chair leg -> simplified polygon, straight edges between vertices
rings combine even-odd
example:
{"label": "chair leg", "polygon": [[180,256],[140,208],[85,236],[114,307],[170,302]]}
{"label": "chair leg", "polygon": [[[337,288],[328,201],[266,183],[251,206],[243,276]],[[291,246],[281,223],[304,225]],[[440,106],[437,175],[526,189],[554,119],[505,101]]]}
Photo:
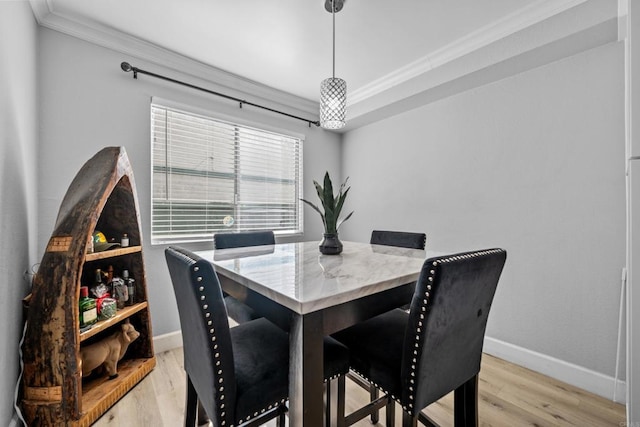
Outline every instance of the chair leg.
{"label": "chair leg", "polygon": [[276,420],[276,427],[285,427],[285,421],[286,407],[282,407],[278,409],[280,412]]}
{"label": "chair leg", "polygon": [[335,379],[326,383],[326,401],[325,424],[328,427],[342,427],[346,426],[345,413],[346,377],[342,375]]}
{"label": "chair leg", "polygon": [[454,427],[478,427],[478,375],[476,375],[470,379],[454,391]]}
{"label": "chair leg", "polygon": [[198,401],[197,412],[197,424],[199,427],[208,425],[210,421],[210,419],[204,408],[201,403],[199,399]]}
{"label": "chair leg", "polygon": [[198,402],[197,394],[195,389],[191,381],[189,376],[187,374],[187,389],[185,407],[185,427],[194,427],[196,424],[196,417]]}
{"label": "chair leg", "polygon": [[386,406],[386,427],[394,427],[395,423],[395,401],[390,397],[389,396],[389,400]]}
{"label": "chair leg", "polygon": [[405,427],[417,427],[418,423],[418,418],[417,416],[413,416],[409,414],[405,411],[402,411],[402,426]]}
{"label": "chair leg", "polygon": [[346,379],[345,375],[340,375],[337,380],[338,386],[337,394],[336,415],[337,421],[336,423],[337,427],[346,427],[345,412],[346,386]]}
{"label": "chair leg", "polygon": [[[369,387],[370,397],[370,401],[372,402],[378,399],[379,395],[377,387],[370,383]],[[376,410],[371,414],[371,421],[373,424],[377,424],[379,420],[379,412],[380,411]]]}
{"label": "chair leg", "polygon": [[333,380],[328,380],[325,384],[325,427],[331,427],[332,411],[332,384]]}

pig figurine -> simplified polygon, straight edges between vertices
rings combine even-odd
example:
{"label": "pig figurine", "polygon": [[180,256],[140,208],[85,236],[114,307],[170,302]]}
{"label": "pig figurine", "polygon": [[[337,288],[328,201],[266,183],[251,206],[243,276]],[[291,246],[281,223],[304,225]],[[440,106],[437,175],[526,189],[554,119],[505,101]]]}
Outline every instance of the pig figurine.
{"label": "pig figurine", "polygon": [[122,359],[130,343],[137,339],[140,335],[130,323],[121,323],[121,329],[114,333],[110,336],[100,341],[82,348],[81,347],[82,377],[89,376],[93,370],[103,365],[109,375],[109,379],[113,379],[117,377],[117,362]]}

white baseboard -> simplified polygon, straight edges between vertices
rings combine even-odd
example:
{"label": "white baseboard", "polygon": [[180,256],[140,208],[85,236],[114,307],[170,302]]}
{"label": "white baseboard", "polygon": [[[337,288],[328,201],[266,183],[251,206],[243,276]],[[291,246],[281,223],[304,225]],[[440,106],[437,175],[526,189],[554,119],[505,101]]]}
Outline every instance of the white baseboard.
{"label": "white baseboard", "polygon": [[18,424],[18,415],[14,413],[13,416],[9,422],[9,427],[17,427],[21,424]]}
{"label": "white baseboard", "polygon": [[483,352],[497,357],[540,373],[616,402],[626,404],[626,386],[625,381],[616,381],[614,377],[608,376],[565,361],[493,338],[485,336]]}
{"label": "white baseboard", "polygon": [[176,331],[153,337],[154,350],[156,354],[171,350],[177,348],[182,347],[183,344],[182,339],[181,331]]}

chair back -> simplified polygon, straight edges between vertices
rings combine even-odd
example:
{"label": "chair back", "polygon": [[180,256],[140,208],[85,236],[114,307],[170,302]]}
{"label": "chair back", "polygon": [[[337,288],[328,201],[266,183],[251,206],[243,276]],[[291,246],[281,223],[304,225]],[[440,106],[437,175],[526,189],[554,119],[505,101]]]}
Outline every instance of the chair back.
{"label": "chair back", "polygon": [[215,425],[221,425],[223,419],[235,419],[234,415],[236,394],[236,385],[233,353],[228,321],[220,283],[211,263],[182,248],[170,247],[164,251],[178,306],[183,341],[184,361],[184,368],[192,383],[200,401]]}
{"label": "chair back", "polygon": [[462,253],[443,257],[426,259],[420,274],[412,301],[405,337],[402,366],[403,390],[402,402],[413,416],[420,410],[454,390],[479,373],[486,325],[491,305],[506,258],[506,252],[500,248]]}
{"label": "chair back", "polygon": [[394,246],[406,248],[419,249],[424,250],[426,242],[426,234],[424,233],[405,232],[391,231],[373,230],[371,236],[370,243],[375,244],[389,246]]}
{"label": "chair back", "polygon": [[275,245],[275,239],[273,231],[252,231],[250,232],[218,233],[214,234],[214,249],[225,249],[243,247],[267,245]]}

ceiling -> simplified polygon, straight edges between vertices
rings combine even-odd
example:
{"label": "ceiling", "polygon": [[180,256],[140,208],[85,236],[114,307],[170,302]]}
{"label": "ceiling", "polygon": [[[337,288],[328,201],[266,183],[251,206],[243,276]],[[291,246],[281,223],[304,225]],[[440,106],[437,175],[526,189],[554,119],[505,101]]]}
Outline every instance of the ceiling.
{"label": "ceiling", "polygon": [[[76,0],[32,0],[39,21],[55,16],[75,25],[98,29],[118,37],[130,37],[180,54],[199,62],[309,100],[317,101],[320,81],[332,74],[332,17],[324,8],[324,0],[244,0],[238,1],[202,0],[102,0],[98,1]],[[347,80],[350,101],[361,98],[378,82],[393,74],[429,60],[430,56],[447,50],[464,40],[512,20],[533,4],[530,0],[346,0],[343,10],[336,15],[336,76]],[[550,4],[553,0],[537,0],[535,4]]]}

